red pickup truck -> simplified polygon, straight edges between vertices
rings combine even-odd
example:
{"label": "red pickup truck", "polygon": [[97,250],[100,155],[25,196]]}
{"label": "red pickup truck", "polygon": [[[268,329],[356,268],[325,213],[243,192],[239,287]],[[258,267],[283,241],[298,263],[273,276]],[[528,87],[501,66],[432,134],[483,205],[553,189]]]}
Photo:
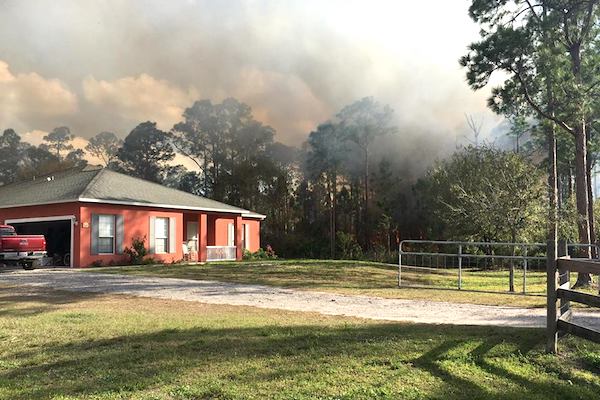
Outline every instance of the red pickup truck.
{"label": "red pickup truck", "polygon": [[5,263],[15,263],[27,269],[33,268],[34,264],[40,261],[46,254],[46,241],[44,235],[18,235],[13,227],[9,225],[0,225],[0,264]]}

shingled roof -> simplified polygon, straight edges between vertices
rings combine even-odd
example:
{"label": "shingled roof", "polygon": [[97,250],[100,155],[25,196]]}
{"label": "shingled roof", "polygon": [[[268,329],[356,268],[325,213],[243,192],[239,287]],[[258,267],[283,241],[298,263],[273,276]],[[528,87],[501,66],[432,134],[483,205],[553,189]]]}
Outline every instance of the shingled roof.
{"label": "shingled roof", "polygon": [[82,169],[73,169],[26,181],[0,186],[0,208],[5,208],[71,202],[77,201],[82,202],[129,205],[233,213],[255,218],[264,218],[264,216],[244,209],[178,190],[116,172],[105,168],[95,167],[87,167]]}

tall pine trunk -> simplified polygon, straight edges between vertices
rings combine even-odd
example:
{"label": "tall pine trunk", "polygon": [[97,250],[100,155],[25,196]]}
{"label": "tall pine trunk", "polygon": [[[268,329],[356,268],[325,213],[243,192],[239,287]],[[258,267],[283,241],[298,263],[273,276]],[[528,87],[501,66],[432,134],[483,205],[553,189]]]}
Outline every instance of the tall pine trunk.
{"label": "tall pine trunk", "polygon": [[[590,234],[590,244],[596,244],[595,224],[594,207],[594,201],[592,179],[592,172],[593,162],[591,152],[589,151],[590,133],[588,128],[586,138],[587,136],[587,141],[588,149],[586,162],[587,164],[586,170],[587,180],[588,213]],[[592,258],[596,258],[598,255],[595,247],[591,247],[591,254]]]}
{"label": "tall pine trunk", "polygon": [[571,199],[574,194],[573,183],[574,180],[573,177],[574,175],[572,166],[569,167],[568,186],[568,194],[567,199]]}
{"label": "tall pine trunk", "polygon": [[[576,180],[575,178],[576,189],[577,221],[580,244],[590,244],[590,234],[588,200],[587,167],[587,143],[585,131],[585,122],[577,128],[575,135],[575,143],[576,147],[575,168]],[[591,278],[590,274],[584,273],[579,273],[574,287],[582,287],[589,286],[591,282]],[[583,247],[580,253],[580,257],[587,258],[591,257],[590,247]]]}
{"label": "tall pine trunk", "polygon": [[[547,282],[547,291],[555,290],[557,281],[556,256],[558,252],[558,228],[557,230],[558,212],[557,206],[558,198],[557,173],[557,160],[556,137],[555,125],[552,122],[548,128],[547,136],[548,144],[548,211],[547,242],[547,272],[546,276]],[[548,330],[546,348],[548,352],[556,353],[557,349],[556,344],[557,337],[553,327],[556,325],[555,313],[553,317],[549,311],[547,322]],[[554,296],[547,295],[547,310],[556,307]]]}
{"label": "tall pine trunk", "polygon": [[[576,188],[576,198],[578,218],[578,227],[580,243],[585,245],[591,243],[590,230],[590,215],[588,206],[588,202],[587,148],[586,119],[584,99],[580,99],[578,116],[579,120],[574,130],[576,151],[575,158]],[[575,41],[569,45],[569,52],[571,60],[572,73],[579,88],[581,88],[582,83],[581,66],[581,41]],[[574,287],[582,287],[591,285],[591,276],[587,273],[579,273]],[[591,254],[589,246],[582,249],[582,256],[585,258],[590,258]]]}
{"label": "tall pine trunk", "polygon": [[[554,254],[557,254],[558,230],[557,222],[558,220],[558,191],[557,168],[557,154],[556,131],[556,127],[554,123],[550,123],[547,129],[548,155],[549,160],[548,165],[549,170],[548,175],[548,244],[554,246]],[[552,263],[554,263],[554,259],[551,259]],[[553,270],[555,267],[553,264],[552,266]]]}

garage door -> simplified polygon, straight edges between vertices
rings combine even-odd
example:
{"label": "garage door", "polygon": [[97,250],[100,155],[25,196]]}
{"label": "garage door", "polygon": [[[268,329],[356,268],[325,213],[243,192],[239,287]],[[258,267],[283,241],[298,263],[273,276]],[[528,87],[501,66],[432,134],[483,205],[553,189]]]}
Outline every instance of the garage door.
{"label": "garage door", "polygon": [[18,234],[23,234],[44,235],[46,240],[46,248],[48,256],[52,258],[51,264],[57,266],[67,266],[72,267],[73,241],[73,228],[74,216],[63,216],[59,217],[36,217],[17,219],[7,219],[6,223],[15,227]]}

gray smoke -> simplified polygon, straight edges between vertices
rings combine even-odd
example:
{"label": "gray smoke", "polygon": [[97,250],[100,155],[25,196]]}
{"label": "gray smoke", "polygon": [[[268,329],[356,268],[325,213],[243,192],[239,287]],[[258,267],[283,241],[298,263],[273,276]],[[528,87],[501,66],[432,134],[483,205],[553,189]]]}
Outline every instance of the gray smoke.
{"label": "gray smoke", "polygon": [[[88,138],[102,131],[112,131],[124,137],[140,120],[157,120],[162,129],[169,129],[183,109],[198,98],[209,98],[216,102],[226,97],[235,97],[253,106],[256,118],[277,129],[277,140],[290,145],[300,145],[317,124],[330,118],[345,105],[365,96],[372,96],[394,108],[400,133],[392,147],[399,158],[419,169],[434,158],[452,151],[468,132],[463,113],[474,114],[485,121],[484,133],[492,130],[499,120],[485,109],[485,92],[473,94],[467,86],[457,61],[471,41],[477,39],[477,29],[467,16],[468,1],[419,4],[393,1],[334,1],[325,3],[316,1],[142,1],[115,0],[92,2],[75,0],[31,1],[0,1],[0,60],[8,64],[10,75],[0,79],[0,106],[6,103],[1,94],[4,84],[22,98],[14,112],[0,114],[1,127],[11,126],[22,132],[34,130],[49,131],[55,126],[68,125],[76,135]],[[55,107],[62,97],[51,96],[39,105],[34,100],[49,87],[72,94],[77,98],[75,107]]]}

